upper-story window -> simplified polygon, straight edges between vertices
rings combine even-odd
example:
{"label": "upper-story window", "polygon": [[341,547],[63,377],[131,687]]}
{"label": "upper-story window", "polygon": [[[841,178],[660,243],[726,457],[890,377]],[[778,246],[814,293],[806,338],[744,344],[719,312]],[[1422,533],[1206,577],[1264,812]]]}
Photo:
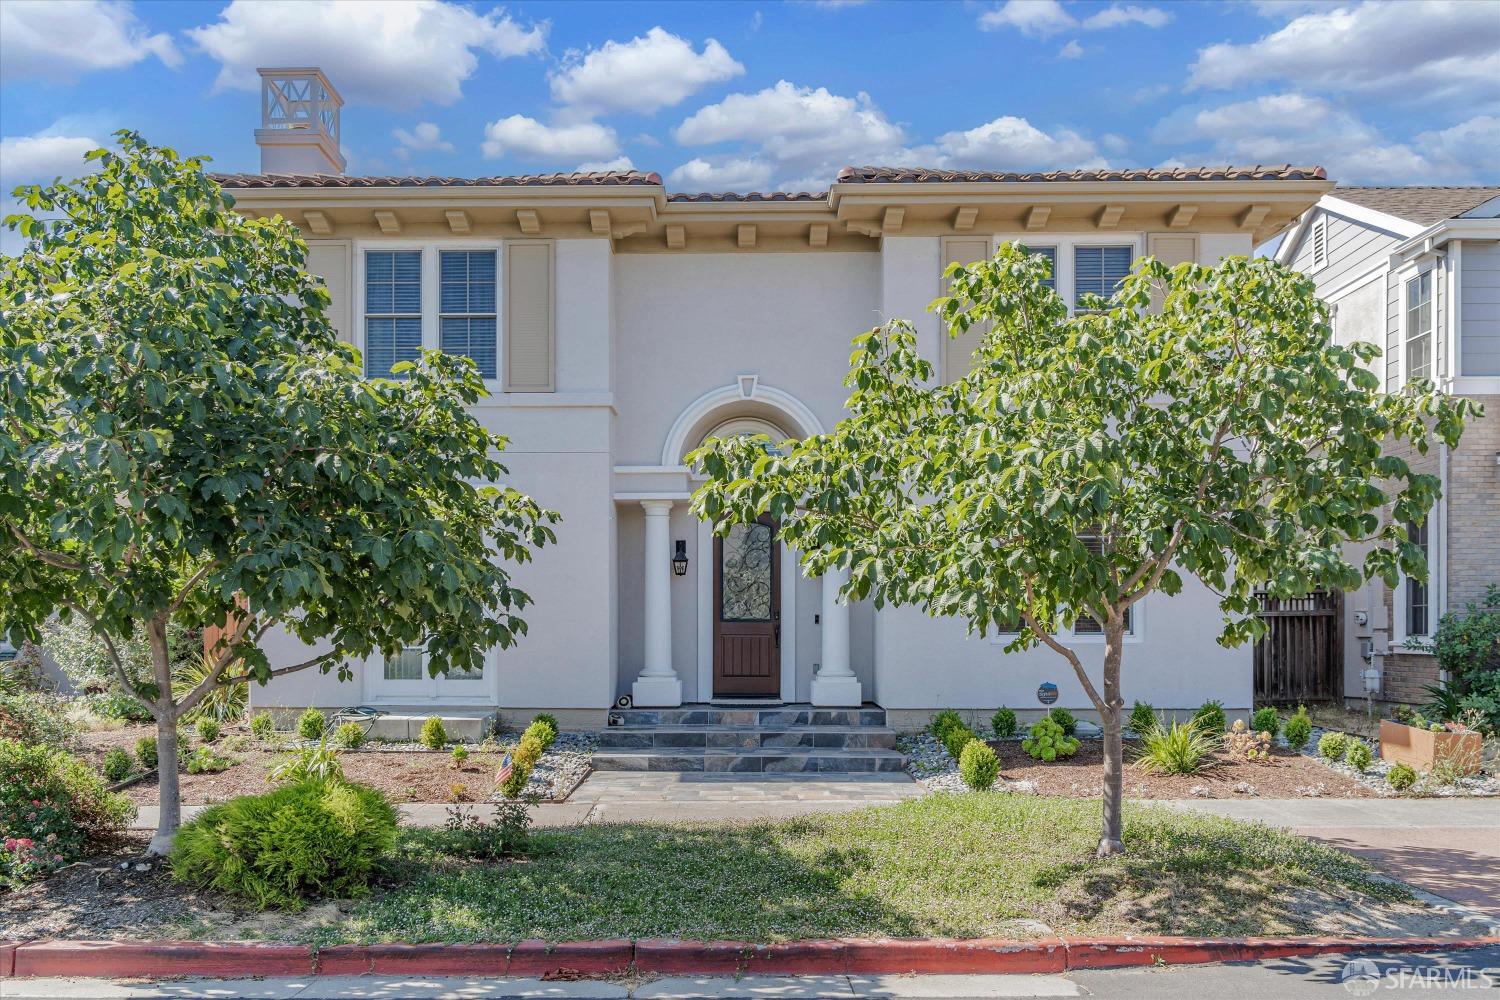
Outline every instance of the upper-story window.
{"label": "upper-story window", "polygon": [[1113,246],[1078,246],[1074,248],[1074,302],[1076,307],[1081,303],[1083,294],[1092,293],[1107,298],[1111,296],[1120,282],[1128,275],[1131,267],[1134,249],[1131,245]]}
{"label": "upper-story window", "polygon": [[466,250],[440,252],[440,286],[439,347],[444,353],[465,355],[473,359],[483,378],[497,378],[498,361],[496,280],[497,276],[497,253],[493,250]]}
{"label": "upper-story window", "polygon": [[399,361],[417,361],[422,343],[422,280],[421,251],[368,251],[365,260],[365,344],[364,355],[367,377],[390,377],[392,367]]}
{"label": "upper-story window", "polygon": [[1057,248],[1052,246],[1043,246],[1035,247],[1028,245],[1025,248],[1030,255],[1044,257],[1050,265],[1049,277],[1042,283],[1055,291],[1057,287]]}
{"label": "upper-story window", "polygon": [[1432,283],[1433,273],[1429,268],[1406,282],[1405,340],[1405,366],[1407,379],[1430,379],[1432,375],[1433,313],[1433,294]]}

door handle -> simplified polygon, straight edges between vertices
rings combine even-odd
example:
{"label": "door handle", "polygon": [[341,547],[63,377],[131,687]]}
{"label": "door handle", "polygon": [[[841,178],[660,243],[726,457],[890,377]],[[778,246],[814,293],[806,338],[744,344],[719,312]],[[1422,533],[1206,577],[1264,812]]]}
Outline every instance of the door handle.
{"label": "door handle", "polygon": [[781,632],[779,611],[773,611],[772,615],[773,629],[775,647],[779,649]]}

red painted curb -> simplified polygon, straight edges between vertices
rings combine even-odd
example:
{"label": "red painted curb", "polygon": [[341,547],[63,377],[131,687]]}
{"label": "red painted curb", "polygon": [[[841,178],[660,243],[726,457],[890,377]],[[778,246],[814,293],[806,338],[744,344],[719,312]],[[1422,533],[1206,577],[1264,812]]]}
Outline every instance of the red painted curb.
{"label": "red painted curb", "polygon": [[876,939],[814,940],[767,944],[665,940],[612,940],[550,943],[534,940],[511,944],[396,944],[331,946],[315,953],[301,945],[251,942],[77,941],[0,942],[0,976],[132,978],[195,975],[220,977],[389,974],[510,976],[573,978],[614,976],[634,970],[643,974],[741,975],[1058,973],[1072,969],[1114,968],[1162,963],[1180,965],[1371,952],[1460,951],[1500,945],[1500,938],[1273,938],[1217,939],[1124,936],[1101,938],[1048,938],[1026,941],[986,939]]}
{"label": "red painted curb", "polygon": [[985,939],[899,939],[879,940],[859,939],[847,941],[847,958],[845,971],[850,974],[908,974],[1060,973],[1066,970],[1066,945],[1058,938],[1045,938],[1028,941]]}
{"label": "red painted curb", "polygon": [[309,947],[290,944],[122,941],[44,941],[21,944],[14,952],[13,976],[52,977],[90,977],[109,978],[170,976],[186,974],[220,976],[301,976],[313,972],[313,957]]}

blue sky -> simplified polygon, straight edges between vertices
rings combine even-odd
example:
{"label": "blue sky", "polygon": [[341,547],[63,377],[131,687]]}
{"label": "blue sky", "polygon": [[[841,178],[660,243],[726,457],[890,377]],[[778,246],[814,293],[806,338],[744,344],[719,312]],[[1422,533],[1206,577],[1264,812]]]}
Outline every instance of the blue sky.
{"label": "blue sky", "polygon": [[660,172],[673,190],[817,189],[849,163],[1016,169],[1264,162],[1320,163],[1344,183],[1500,183],[1500,1],[1208,3],[1031,1],[954,3],[807,2],[455,4],[442,0],[124,3],[5,0],[0,7],[0,181],[9,187],[72,172],[82,152],[124,126],[185,152],[210,154],[221,171],[256,170],[257,65],[320,65],[344,95],[343,140],[350,173],[484,174],[632,167]]}

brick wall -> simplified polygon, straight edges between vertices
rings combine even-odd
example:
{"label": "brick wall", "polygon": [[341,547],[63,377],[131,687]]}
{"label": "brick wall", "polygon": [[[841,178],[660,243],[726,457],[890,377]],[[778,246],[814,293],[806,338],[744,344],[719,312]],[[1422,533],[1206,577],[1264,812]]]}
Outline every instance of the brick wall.
{"label": "brick wall", "polygon": [[1448,510],[1448,609],[1461,610],[1467,602],[1480,600],[1489,584],[1500,584],[1500,469],[1495,456],[1500,453],[1500,395],[1471,397],[1485,407],[1485,416],[1470,423],[1449,459]]}
{"label": "brick wall", "polygon": [[1384,657],[1382,684],[1377,700],[1384,702],[1421,705],[1431,700],[1423,688],[1439,682],[1439,673],[1436,658],[1431,655],[1393,652]]}

